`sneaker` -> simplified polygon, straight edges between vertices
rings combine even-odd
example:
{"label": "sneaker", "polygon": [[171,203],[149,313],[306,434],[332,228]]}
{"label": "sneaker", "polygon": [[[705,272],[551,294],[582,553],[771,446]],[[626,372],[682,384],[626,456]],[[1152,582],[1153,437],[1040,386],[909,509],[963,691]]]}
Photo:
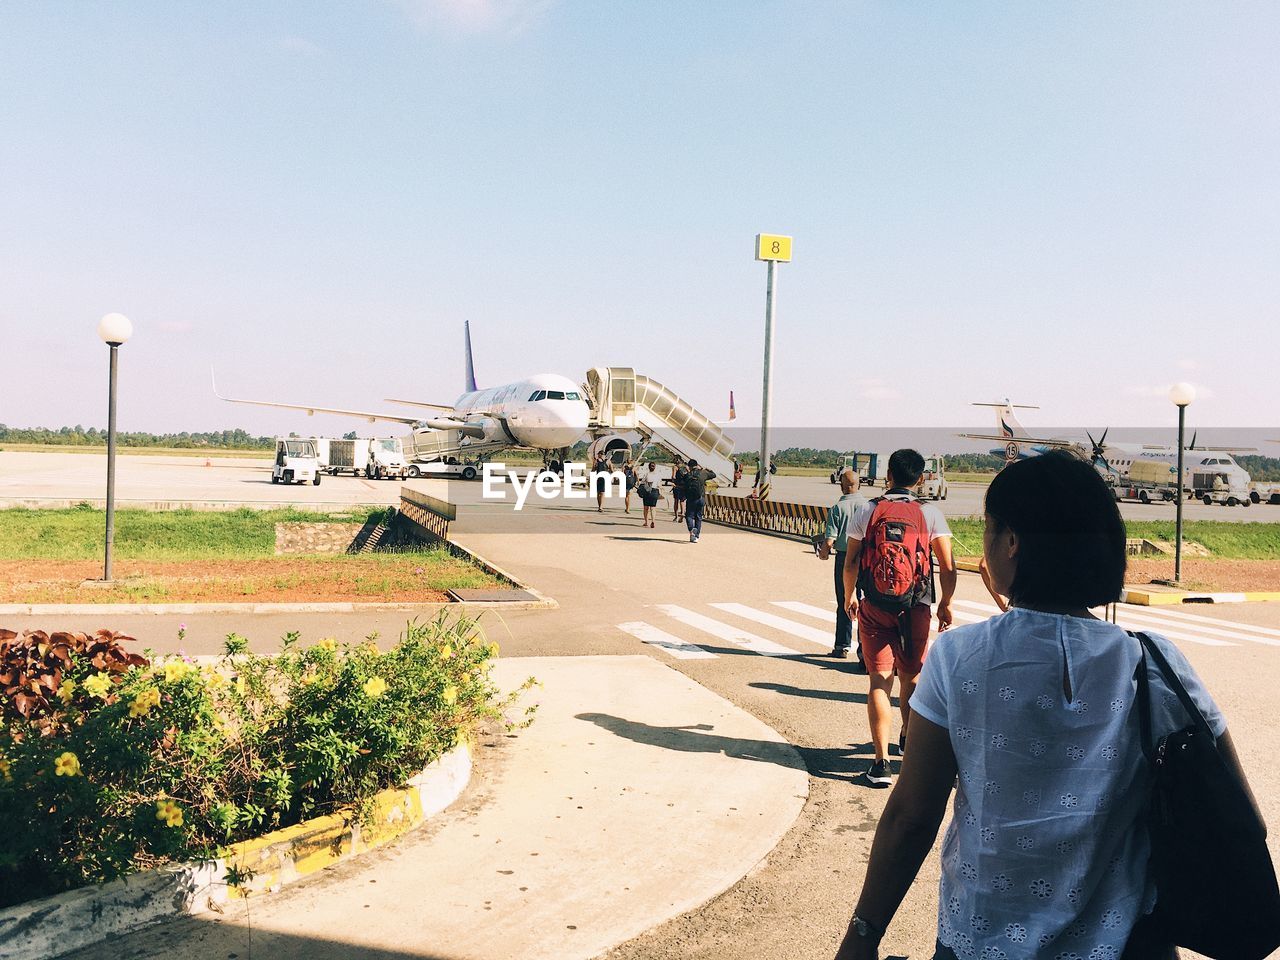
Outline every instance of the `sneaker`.
{"label": "sneaker", "polygon": [[903,730],[898,740],[898,749],[900,757],[905,755],[906,734]]}
{"label": "sneaker", "polygon": [[831,650],[830,657],[844,660],[849,658],[849,648],[840,648],[838,647]]}
{"label": "sneaker", "polygon": [[691,534],[689,536],[689,541],[692,543],[696,543],[697,539],[695,535]]}
{"label": "sneaker", "polygon": [[873,786],[880,788],[889,787],[892,783],[892,779],[887,760],[876,760],[864,775],[866,780]]}

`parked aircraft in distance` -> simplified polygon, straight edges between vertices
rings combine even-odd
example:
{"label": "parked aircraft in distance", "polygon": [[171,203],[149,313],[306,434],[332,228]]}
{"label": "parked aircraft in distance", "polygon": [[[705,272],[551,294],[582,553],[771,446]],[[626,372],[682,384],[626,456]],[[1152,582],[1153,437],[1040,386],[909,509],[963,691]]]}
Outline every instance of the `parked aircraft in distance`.
{"label": "parked aircraft in distance", "polygon": [[323,413],[404,424],[412,428],[415,447],[428,449],[431,456],[467,456],[474,452],[488,456],[501,449],[524,448],[543,451],[544,459],[556,469],[567,457],[569,448],[586,434],[590,420],[590,409],[580,387],[569,378],[554,374],[539,374],[495,387],[478,389],[475,381],[469,326],[464,324],[466,366],[464,391],[451,405],[388,398],[388,402],[423,408],[434,413],[424,417],[362,411],[314,405],[227,397],[220,394],[214,381],[214,394],[227,402],[306,411],[308,415]]}
{"label": "parked aircraft in distance", "polygon": [[[1014,404],[1007,399],[997,403],[976,403],[972,405],[995,408],[998,434],[960,434],[964,438],[1002,442],[1003,446],[990,451],[993,455],[1002,456],[1009,462],[1058,449],[1066,450],[1094,464],[1104,475],[1123,482],[1128,481],[1134,462],[1147,461],[1176,464],[1178,452],[1176,445],[1107,442],[1108,427],[1096,441],[1087,431],[1088,444],[1070,439],[1032,437],[1018,420],[1015,409],[1039,409],[1034,406]],[[1193,432],[1190,445],[1184,448],[1184,486],[1190,488],[1193,473],[1207,470],[1224,476],[1232,487],[1247,489],[1251,476],[1230,457],[1232,452],[1246,452],[1254,448],[1201,446],[1196,443],[1197,434]]]}

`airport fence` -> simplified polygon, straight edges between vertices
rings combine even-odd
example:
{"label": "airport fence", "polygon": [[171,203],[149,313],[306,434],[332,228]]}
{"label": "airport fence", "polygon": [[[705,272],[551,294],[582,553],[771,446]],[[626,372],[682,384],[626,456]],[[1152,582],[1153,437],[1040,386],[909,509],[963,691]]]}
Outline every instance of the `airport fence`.
{"label": "airport fence", "polygon": [[828,508],[823,506],[711,494],[706,497],[704,516],[706,521],[752,531],[761,532],[809,543],[824,533]]}

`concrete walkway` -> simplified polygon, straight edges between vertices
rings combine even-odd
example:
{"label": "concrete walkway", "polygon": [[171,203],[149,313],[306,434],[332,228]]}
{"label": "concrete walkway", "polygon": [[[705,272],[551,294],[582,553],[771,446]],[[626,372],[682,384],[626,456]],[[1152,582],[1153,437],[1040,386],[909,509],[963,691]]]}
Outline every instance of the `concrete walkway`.
{"label": "concrete walkway", "polygon": [[693,681],[647,656],[502,659],[494,670],[503,689],[512,689],[532,674],[543,684],[529,696],[540,705],[534,724],[512,736],[485,737],[478,746],[479,770],[466,795],[433,826],[383,850],[248,905],[250,912],[169,923],[73,955],[79,958],[309,958],[438,958],[450,960],[590,958],[729,889],[768,854],[794,821],[808,797],[808,778],[799,755],[766,725]]}

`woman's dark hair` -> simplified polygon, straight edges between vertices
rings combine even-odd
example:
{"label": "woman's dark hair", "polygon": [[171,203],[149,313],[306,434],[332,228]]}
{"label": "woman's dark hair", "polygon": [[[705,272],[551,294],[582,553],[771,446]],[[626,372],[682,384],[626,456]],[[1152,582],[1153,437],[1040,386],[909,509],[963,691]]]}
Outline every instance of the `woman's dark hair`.
{"label": "woman's dark hair", "polygon": [[1092,465],[1064,451],[1054,451],[1010,464],[992,480],[985,499],[985,512],[1000,529],[1011,529],[1019,538],[1017,565],[1010,591],[1011,599],[1020,605],[1068,607],[1094,607],[1120,599],[1126,566],[1126,530],[1112,492]]}

